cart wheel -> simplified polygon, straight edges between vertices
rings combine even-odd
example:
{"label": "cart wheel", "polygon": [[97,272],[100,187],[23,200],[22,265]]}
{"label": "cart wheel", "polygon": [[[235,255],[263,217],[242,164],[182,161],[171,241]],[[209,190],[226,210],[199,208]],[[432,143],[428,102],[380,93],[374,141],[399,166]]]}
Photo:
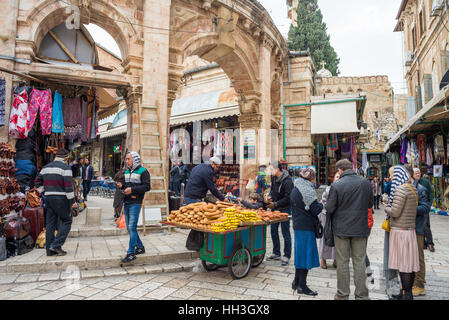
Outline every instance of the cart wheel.
{"label": "cart wheel", "polygon": [[201,260],[203,266],[206,271],[213,271],[218,269],[219,267],[220,266],[213,263],[210,263],[204,260]]}
{"label": "cart wheel", "polygon": [[228,268],[229,272],[234,279],[240,279],[245,277],[248,273],[251,267],[251,262],[252,260],[250,251],[246,247],[242,249],[242,246],[237,246],[232,253],[229,260],[228,264]]}
{"label": "cart wheel", "polygon": [[263,254],[253,257],[252,262],[252,267],[255,268],[259,266],[264,260],[265,254]]}

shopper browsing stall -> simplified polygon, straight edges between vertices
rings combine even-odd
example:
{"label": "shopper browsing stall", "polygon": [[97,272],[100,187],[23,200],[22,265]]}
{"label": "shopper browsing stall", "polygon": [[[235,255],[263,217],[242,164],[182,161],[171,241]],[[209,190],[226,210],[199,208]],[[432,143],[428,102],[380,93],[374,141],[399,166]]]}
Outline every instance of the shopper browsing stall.
{"label": "shopper browsing stall", "polygon": [[122,261],[124,264],[130,262],[136,259],[136,255],[145,253],[145,248],[139,237],[137,230],[137,225],[145,193],[151,190],[150,174],[147,169],[141,166],[140,155],[136,152],[132,151],[126,155],[126,161],[127,169],[125,173],[125,183],[117,183],[117,187],[123,190],[125,196],[124,199],[124,213],[128,232],[130,236],[129,247],[126,257]]}
{"label": "shopper browsing stall", "polygon": [[[39,192],[44,193],[44,198],[46,209],[46,242],[47,256],[56,255],[65,255],[66,253],[62,248],[71,229],[72,221],[71,207],[75,209],[78,205],[75,201],[73,186],[73,182],[72,171],[66,162],[70,153],[64,149],[59,149],[56,154],[55,160],[45,166],[38,175],[35,181],[35,185],[39,188]],[[58,227],[58,233],[56,237],[54,235],[58,220],[62,221]]]}
{"label": "shopper browsing stall", "polygon": [[[273,210],[277,210],[281,212],[291,214],[290,199],[290,195],[293,188],[293,182],[287,170],[283,170],[283,162],[277,162],[272,165],[272,184],[267,207]],[[290,221],[281,222],[281,228],[284,239],[284,255],[282,258],[282,265],[288,265],[291,255],[291,244]],[[271,224],[271,233],[273,244],[273,254],[266,260],[277,260],[281,259],[280,242],[278,230],[279,230],[279,223]]]}
{"label": "shopper browsing stall", "polygon": [[217,198],[221,201],[224,201],[225,199],[224,195],[218,190],[214,182],[214,176],[218,171],[221,165],[221,160],[217,157],[212,157],[209,164],[204,163],[200,164],[193,168],[191,172],[187,186],[185,192],[184,197],[186,204],[201,202],[205,198],[208,191],[209,191]]}

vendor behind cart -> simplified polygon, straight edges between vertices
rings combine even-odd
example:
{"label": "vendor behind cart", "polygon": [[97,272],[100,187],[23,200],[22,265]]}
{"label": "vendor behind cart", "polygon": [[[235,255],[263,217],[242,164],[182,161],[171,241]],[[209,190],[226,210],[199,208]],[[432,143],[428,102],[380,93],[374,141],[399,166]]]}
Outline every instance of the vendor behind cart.
{"label": "vendor behind cart", "polygon": [[222,162],[219,158],[215,156],[209,159],[210,164],[203,163],[196,166],[192,170],[185,190],[184,197],[185,201],[187,205],[189,204],[203,201],[208,191],[209,191],[217,198],[221,201],[225,201],[225,197],[217,188],[215,184],[213,179],[216,172],[218,172]]}

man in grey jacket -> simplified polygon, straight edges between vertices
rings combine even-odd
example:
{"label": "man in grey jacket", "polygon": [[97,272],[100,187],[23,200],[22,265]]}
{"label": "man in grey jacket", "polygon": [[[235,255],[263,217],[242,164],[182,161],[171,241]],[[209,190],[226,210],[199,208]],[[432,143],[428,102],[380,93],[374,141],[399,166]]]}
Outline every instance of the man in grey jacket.
{"label": "man in grey jacket", "polygon": [[373,201],[372,190],[370,182],[364,178],[357,175],[353,168],[352,163],[346,159],[336,162],[336,170],[340,175],[340,179],[333,184],[330,190],[328,200],[326,206],[327,215],[332,219],[337,265],[337,292],[335,296],[335,300],[348,300],[350,292],[350,281],[349,260],[352,258],[354,272],[355,294],[355,299],[369,299],[368,289],[366,285],[366,264],[365,266],[367,239],[369,235],[368,220],[368,209],[373,207]]}

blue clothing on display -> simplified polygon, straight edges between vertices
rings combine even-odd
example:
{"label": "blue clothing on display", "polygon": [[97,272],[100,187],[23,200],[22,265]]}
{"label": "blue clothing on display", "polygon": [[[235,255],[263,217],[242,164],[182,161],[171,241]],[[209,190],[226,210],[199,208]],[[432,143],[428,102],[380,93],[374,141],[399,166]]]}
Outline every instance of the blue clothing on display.
{"label": "blue clothing on display", "polygon": [[62,96],[57,92],[59,91],[55,91],[53,102],[52,119],[52,132],[55,133],[64,133],[64,126],[62,108]]}

